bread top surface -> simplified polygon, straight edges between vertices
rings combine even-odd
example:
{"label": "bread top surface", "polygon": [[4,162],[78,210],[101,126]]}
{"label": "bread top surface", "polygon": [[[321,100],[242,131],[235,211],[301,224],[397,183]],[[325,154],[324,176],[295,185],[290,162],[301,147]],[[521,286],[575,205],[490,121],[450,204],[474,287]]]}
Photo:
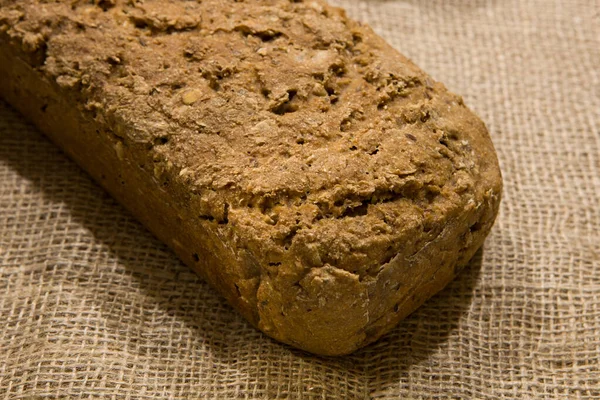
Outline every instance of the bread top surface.
{"label": "bread top surface", "polygon": [[367,27],[348,19],[342,11],[318,1],[302,2],[275,0],[244,2],[209,0],[195,1],[121,1],[117,0],[57,2],[0,0],[0,34],[21,50],[23,58],[76,101],[83,113],[98,122],[125,153],[183,205],[193,210],[201,223],[252,252],[261,268],[256,274],[280,274],[281,264],[288,265],[283,281],[296,283],[312,269],[325,266],[347,271],[362,281],[372,279],[393,256],[415,254],[441,233],[446,223],[461,213],[480,206],[489,191],[499,195],[501,183],[497,160],[485,126],[461,101],[384,42]]}

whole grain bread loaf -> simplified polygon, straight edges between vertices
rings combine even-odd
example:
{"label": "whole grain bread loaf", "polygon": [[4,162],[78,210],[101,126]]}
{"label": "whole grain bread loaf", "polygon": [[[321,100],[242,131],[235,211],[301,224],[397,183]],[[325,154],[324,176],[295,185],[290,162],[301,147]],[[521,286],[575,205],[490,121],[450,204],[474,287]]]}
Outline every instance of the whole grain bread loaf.
{"label": "whole grain bread loaf", "polygon": [[369,28],[347,18],[343,12],[320,1],[260,0],[251,1],[81,0],[50,2],[39,0],[0,0],[0,94],[32,121],[212,285],[252,324],[279,341],[322,355],[344,355],[379,338],[452,279],[482,244],[498,211],[502,182],[496,155],[484,124],[454,95],[379,38]]}

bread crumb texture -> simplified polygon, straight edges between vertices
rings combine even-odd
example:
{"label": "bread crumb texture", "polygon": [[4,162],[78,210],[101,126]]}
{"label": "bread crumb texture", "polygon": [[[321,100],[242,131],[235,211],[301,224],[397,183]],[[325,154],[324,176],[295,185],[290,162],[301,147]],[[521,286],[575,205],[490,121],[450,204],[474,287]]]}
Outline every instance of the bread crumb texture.
{"label": "bread crumb texture", "polygon": [[[255,326],[276,339],[319,354],[346,354],[378,338],[429,297],[442,288],[480,247],[497,214],[502,182],[495,153],[484,124],[455,96],[387,44],[368,27],[347,18],[343,11],[319,1],[262,0],[258,1],[203,0],[199,1],[106,0],[84,1],[0,0],[0,40],[9,43],[23,60],[79,107],[84,118],[94,121],[119,159],[138,164],[186,215],[196,219],[196,227],[211,232],[235,254],[237,262],[219,267],[232,270],[230,282],[214,284],[223,292],[235,290],[239,301],[231,301]],[[198,263],[206,246],[188,249]]]}

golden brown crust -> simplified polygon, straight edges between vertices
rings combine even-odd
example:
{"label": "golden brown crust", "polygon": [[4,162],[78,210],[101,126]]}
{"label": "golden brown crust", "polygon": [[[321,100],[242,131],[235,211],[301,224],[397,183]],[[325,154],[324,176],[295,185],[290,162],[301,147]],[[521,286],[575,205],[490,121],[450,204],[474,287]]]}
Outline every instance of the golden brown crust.
{"label": "golden brown crust", "polygon": [[380,337],[425,300],[442,288],[479,248],[492,225],[500,201],[501,179],[496,156],[485,126],[461,101],[377,37],[370,29],[346,18],[343,12],[319,2],[261,1],[116,1],[55,3],[0,0],[0,37],[2,73],[12,78],[1,86],[2,95],[33,120],[142,221],[221,292],[252,323],[276,339],[321,355],[346,354]]}

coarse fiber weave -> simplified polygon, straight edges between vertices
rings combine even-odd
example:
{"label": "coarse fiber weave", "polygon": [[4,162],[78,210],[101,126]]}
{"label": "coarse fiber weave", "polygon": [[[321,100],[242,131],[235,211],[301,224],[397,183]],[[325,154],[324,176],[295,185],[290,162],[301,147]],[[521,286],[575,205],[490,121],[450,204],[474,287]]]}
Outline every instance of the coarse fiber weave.
{"label": "coarse fiber weave", "polygon": [[403,53],[458,94],[486,121],[499,154],[506,184],[500,216],[482,251],[460,277],[380,341],[352,355],[340,358],[318,358],[276,343],[252,328],[87,176],[5,103],[0,104],[0,399],[74,398],[157,399],[218,398],[386,399],[453,398],[600,398],[600,2],[596,0],[430,0],[367,1],[337,0],[352,16],[368,23]]}

